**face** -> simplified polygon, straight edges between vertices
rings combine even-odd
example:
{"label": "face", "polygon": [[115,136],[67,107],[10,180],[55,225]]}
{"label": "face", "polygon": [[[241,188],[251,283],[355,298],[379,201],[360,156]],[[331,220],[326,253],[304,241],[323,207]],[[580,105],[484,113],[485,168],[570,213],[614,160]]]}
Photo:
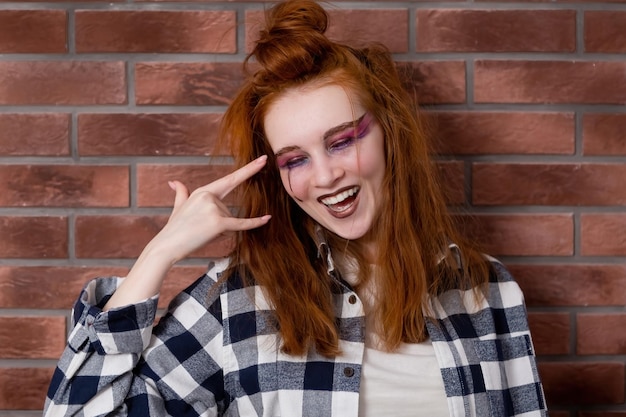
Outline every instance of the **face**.
{"label": "face", "polygon": [[356,98],[351,99],[346,90],[336,84],[316,87],[307,86],[285,92],[269,108],[264,121],[266,136],[275,155],[283,184],[287,192],[306,213],[325,228],[346,239],[355,240],[363,238],[370,231],[380,209],[380,202],[385,166],[382,129],[374,118],[363,107]]}

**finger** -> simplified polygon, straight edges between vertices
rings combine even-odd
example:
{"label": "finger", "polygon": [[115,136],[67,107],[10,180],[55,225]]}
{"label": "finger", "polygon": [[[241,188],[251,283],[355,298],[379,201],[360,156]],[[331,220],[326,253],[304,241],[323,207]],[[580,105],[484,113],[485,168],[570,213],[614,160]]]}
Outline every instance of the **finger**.
{"label": "finger", "polygon": [[264,216],[252,218],[229,218],[224,220],[226,229],[232,231],[241,231],[248,230],[260,227],[268,223],[272,216],[270,215],[264,215]]}
{"label": "finger", "polygon": [[267,161],[267,155],[263,155],[229,174],[205,186],[201,187],[201,191],[208,191],[216,195],[219,199],[223,199],[227,195],[236,187],[260,171],[265,165]]}
{"label": "finger", "polygon": [[169,181],[168,183],[175,192],[175,196],[173,209],[170,217],[174,215],[189,197],[189,191],[185,185],[178,181]]}

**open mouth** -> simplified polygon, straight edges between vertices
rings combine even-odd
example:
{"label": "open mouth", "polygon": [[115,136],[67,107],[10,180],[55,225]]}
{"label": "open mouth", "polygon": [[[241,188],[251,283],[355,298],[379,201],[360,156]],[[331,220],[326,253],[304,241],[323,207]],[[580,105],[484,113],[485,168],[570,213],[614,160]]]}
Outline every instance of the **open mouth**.
{"label": "open mouth", "polygon": [[352,213],[350,209],[354,207],[361,187],[355,186],[343,190],[331,196],[327,196],[319,199],[319,201],[324,204],[333,215],[337,217],[344,217]]}

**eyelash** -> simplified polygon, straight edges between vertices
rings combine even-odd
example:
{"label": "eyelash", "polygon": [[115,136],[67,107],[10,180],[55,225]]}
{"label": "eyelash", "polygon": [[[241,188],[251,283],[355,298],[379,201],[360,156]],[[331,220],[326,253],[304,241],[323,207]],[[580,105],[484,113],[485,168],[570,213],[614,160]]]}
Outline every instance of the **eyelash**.
{"label": "eyelash", "polygon": [[369,133],[369,124],[361,128],[357,127],[353,134],[348,136],[339,138],[330,144],[328,148],[330,151],[337,150],[343,150],[351,145],[357,140],[361,139]]}
{"label": "eyelash", "polygon": [[290,159],[279,166],[280,169],[285,168],[289,170],[296,168],[302,165],[306,162],[307,158],[303,156],[298,156],[300,157],[295,157]]}
{"label": "eyelash", "polygon": [[[328,147],[328,151],[332,152],[337,151],[341,151],[349,147],[354,144],[354,142],[366,136],[370,130],[370,123],[368,123],[364,126],[359,126],[353,131],[351,135],[341,137],[332,142]],[[308,158],[304,156],[296,156],[279,165],[279,169],[286,169],[290,170],[304,165],[308,160]]]}

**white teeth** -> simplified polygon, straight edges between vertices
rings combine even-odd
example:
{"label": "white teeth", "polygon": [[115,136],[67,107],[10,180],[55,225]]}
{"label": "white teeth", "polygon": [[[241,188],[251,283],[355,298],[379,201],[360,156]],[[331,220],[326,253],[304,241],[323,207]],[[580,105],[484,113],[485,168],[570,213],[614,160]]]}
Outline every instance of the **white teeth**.
{"label": "white teeth", "polygon": [[334,196],[325,198],[320,201],[326,205],[332,205],[337,204],[342,202],[351,196],[352,196],[358,191],[358,187],[354,187],[354,188],[344,191]]}

